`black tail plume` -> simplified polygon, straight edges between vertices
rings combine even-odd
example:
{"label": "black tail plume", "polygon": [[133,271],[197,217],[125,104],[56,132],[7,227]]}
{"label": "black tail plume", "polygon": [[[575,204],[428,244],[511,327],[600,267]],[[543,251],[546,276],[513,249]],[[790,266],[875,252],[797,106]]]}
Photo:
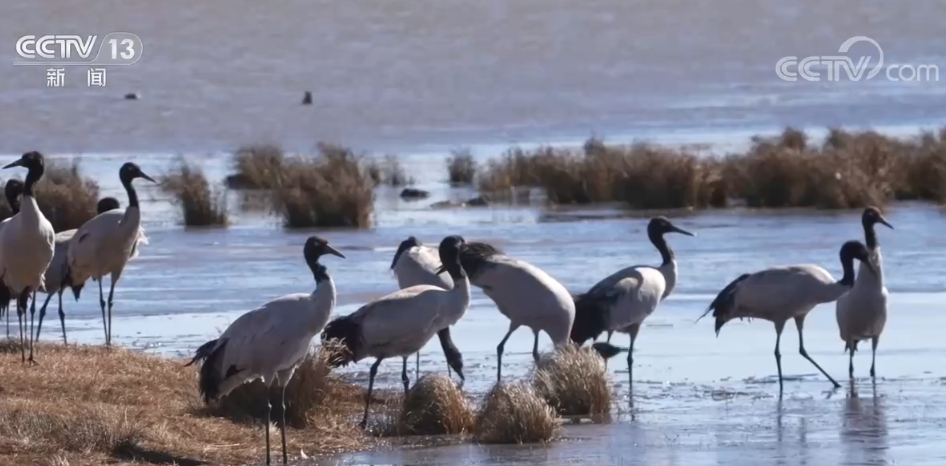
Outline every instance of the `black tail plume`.
{"label": "black tail plume", "polygon": [[458,374],[462,381],[466,381],[463,372],[463,362],[461,353],[452,341],[452,339],[449,326],[438,332],[438,336],[449,366]]}
{"label": "black tail plume", "polygon": [[731,318],[736,288],[739,283],[749,277],[751,274],[743,274],[722,289],[708,307],[706,311],[696,320],[698,321],[704,317],[711,311],[713,311],[713,316],[716,320],[715,325],[715,330],[717,337],[723,325]]}
{"label": "black tail plume", "polygon": [[584,294],[573,295],[575,306],[575,318],[571,332],[571,340],[580,346],[584,344],[587,340],[594,340],[603,332],[607,330],[611,301],[607,297],[583,293]]}
{"label": "black tail plume", "polygon": [[593,344],[592,343],[592,348],[605,360],[609,359],[623,352],[629,351],[627,348],[621,348],[610,344],[605,342],[598,342]]}
{"label": "black tail plume", "polygon": [[329,364],[333,367],[345,366],[352,362],[356,362],[355,358],[361,351],[362,344],[360,323],[356,321],[349,316],[337,318],[328,324],[322,332],[321,337],[323,342],[335,340],[344,345],[345,349],[334,355],[329,360]]}
{"label": "black tail plume", "polygon": [[220,358],[224,353],[227,342],[226,340],[221,343],[217,346],[219,340],[215,339],[204,344],[197,349],[193,358],[185,367],[192,365],[198,362],[201,364],[199,372],[199,378],[198,385],[199,391],[205,403],[209,404],[219,396],[219,389],[220,385],[225,378],[220,372],[218,367]]}
{"label": "black tail plume", "polygon": [[460,251],[460,259],[461,265],[465,272],[473,279],[485,270],[489,265],[489,259],[505,254],[501,250],[485,242],[470,242],[461,244]]}
{"label": "black tail plume", "polygon": [[9,303],[13,297],[10,289],[5,283],[1,277],[0,279],[0,316],[9,311]]}

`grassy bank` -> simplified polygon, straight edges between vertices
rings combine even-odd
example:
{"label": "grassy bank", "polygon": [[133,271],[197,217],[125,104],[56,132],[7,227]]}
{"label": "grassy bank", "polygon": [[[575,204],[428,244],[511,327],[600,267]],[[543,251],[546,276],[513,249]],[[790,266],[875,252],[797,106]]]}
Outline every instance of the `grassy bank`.
{"label": "grassy bank", "polygon": [[[228,405],[207,409],[198,397],[195,368],[183,368],[183,361],[166,359],[118,348],[108,351],[101,347],[40,344],[37,366],[21,365],[19,348],[9,341],[0,346],[0,464],[50,464],[93,465],[130,462],[168,464],[240,464],[260,461],[264,456],[264,432],[251,413],[244,416],[238,414],[252,411],[246,398],[235,397]],[[309,456],[363,448],[368,439],[349,418],[359,415],[362,404],[362,389],[321,371],[310,361],[297,382],[303,389],[291,397],[290,404],[304,398],[310,401],[290,416],[292,428],[288,433],[290,455],[297,458],[302,450]],[[310,393],[326,393],[331,396],[320,398]]]}
{"label": "grassy bank", "polygon": [[937,134],[927,133],[908,139],[897,139],[874,132],[850,132],[833,129],[821,144],[813,144],[805,133],[788,127],[779,137],[754,137],[747,152],[715,157],[694,152],[644,144],[608,145],[599,140],[591,139],[579,150],[544,147],[533,150],[511,149],[483,169],[479,175],[479,189],[496,199],[509,198],[517,188],[541,188],[551,204],[584,204],[618,202],[635,209],[706,208],[740,205],[773,208],[789,207],[850,208],[879,205],[896,200],[919,200],[946,203],[946,127]]}

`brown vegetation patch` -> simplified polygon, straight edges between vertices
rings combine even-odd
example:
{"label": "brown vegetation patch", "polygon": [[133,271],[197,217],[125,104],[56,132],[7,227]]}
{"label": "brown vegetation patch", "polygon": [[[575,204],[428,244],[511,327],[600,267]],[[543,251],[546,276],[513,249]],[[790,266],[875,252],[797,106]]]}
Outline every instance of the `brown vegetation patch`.
{"label": "brown vegetation patch", "polygon": [[473,183],[477,170],[477,165],[475,160],[469,150],[454,150],[451,154],[446,163],[447,167],[449,183],[456,185],[465,185]]}
{"label": "brown vegetation patch", "polygon": [[[202,405],[197,392],[195,369],[183,367],[183,361],[166,359],[118,348],[107,350],[101,347],[38,344],[37,366],[22,365],[15,344],[3,343],[0,358],[0,464],[100,464],[131,461],[170,464],[240,464],[260,461],[266,455],[262,425],[241,423],[213,415]],[[320,407],[309,407],[306,428],[291,429],[288,434],[290,456],[297,456],[301,450],[310,455],[352,450],[362,447],[366,439],[350,419],[361,412],[360,396],[324,401]],[[351,386],[350,393],[357,394],[359,389]]]}
{"label": "brown vegetation patch", "polygon": [[568,345],[543,356],[533,376],[533,381],[537,394],[541,397],[561,416],[592,416],[608,414],[611,409],[611,397],[607,375],[603,360],[591,347],[580,348],[574,345]]}
{"label": "brown vegetation patch", "polygon": [[410,390],[403,404],[398,421],[398,431],[403,435],[457,435],[471,432],[474,421],[474,414],[469,402],[460,390],[449,377],[433,374],[427,374],[422,377]]}
{"label": "brown vegetation patch", "polygon": [[176,161],[175,165],[160,181],[161,189],[174,196],[174,201],[181,207],[184,226],[225,226],[229,223],[227,211],[226,191],[222,189],[212,189],[200,167],[189,164],[181,157]]}
{"label": "brown vegetation patch", "polygon": [[495,384],[481,403],[475,422],[475,437],[480,443],[497,444],[515,444],[548,442],[557,437],[560,431],[560,426],[553,411],[530,385],[522,383],[500,383]]}
{"label": "brown vegetation patch", "polygon": [[380,159],[367,159],[365,162],[365,170],[375,186],[382,185],[386,185],[394,187],[399,187],[408,185],[412,185],[416,182],[412,177],[408,176],[399,159],[396,155],[389,154]]}

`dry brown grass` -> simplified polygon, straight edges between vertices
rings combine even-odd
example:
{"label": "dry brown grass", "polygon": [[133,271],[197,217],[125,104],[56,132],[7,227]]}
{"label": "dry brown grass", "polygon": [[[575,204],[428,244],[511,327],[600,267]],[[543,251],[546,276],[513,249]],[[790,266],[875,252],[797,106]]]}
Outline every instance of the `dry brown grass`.
{"label": "dry brown grass", "polygon": [[70,164],[55,161],[47,164],[44,175],[35,188],[35,195],[38,206],[45,216],[50,222],[56,232],[79,228],[84,223],[97,215],[96,206],[99,196],[99,185],[91,179],[83,176],[79,173],[79,161],[74,161]]}
{"label": "dry brown grass", "polygon": [[533,377],[533,381],[537,394],[541,397],[561,416],[592,416],[608,414],[611,409],[611,400],[608,380],[603,361],[591,347],[580,348],[574,345],[569,345],[561,349],[543,355]]}
{"label": "dry brown grass", "polygon": [[411,177],[407,175],[405,170],[399,159],[396,155],[389,154],[384,156],[379,160],[373,158],[365,160],[364,164],[368,175],[376,187],[381,184],[395,187],[400,187],[414,184],[415,180]]}
{"label": "dry brown grass", "polygon": [[469,150],[456,150],[451,152],[451,156],[446,161],[449,183],[456,185],[467,185],[473,183],[477,170],[477,165],[475,160]]}
{"label": "dry brown grass", "polygon": [[[195,370],[183,367],[183,361],[166,359],[118,348],[108,351],[101,347],[38,344],[38,366],[20,365],[18,345],[5,342],[0,348],[0,464],[51,464],[92,465],[129,462],[190,465],[195,464],[241,464],[260,461],[265,456],[264,433],[260,425],[237,422],[211,414],[198,397]],[[289,430],[288,437],[290,455],[328,453],[362,448],[367,439],[350,419],[361,410],[360,388],[339,389],[340,398],[309,408],[305,428]]]}
{"label": "dry brown grass", "polygon": [[236,174],[231,176],[228,181],[231,189],[274,189],[278,184],[283,171],[285,156],[280,146],[270,144],[253,144],[239,148],[234,157]]}
{"label": "dry brown grass", "polygon": [[750,207],[809,207],[831,209],[856,208],[899,200],[922,200],[946,203],[946,127],[937,134],[927,133],[910,139],[898,139],[871,131],[855,132],[833,129],[822,145],[812,145],[804,132],[788,127],[779,137],[754,137],[749,151],[724,157],[704,156],[687,151],[637,144],[628,146],[608,145],[597,139],[589,140],[581,151],[545,147],[530,151],[512,149],[497,160],[492,160],[479,177],[479,189],[500,200],[515,187],[543,188],[550,204],[581,204],[620,202],[633,209],[696,208],[724,207],[736,200]]}
{"label": "dry brown grass", "polygon": [[422,377],[410,390],[403,404],[397,425],[400,435],[455,435],[467,433],[472,431],[474,422],[474,413],[470,403],[450,378],[442,375],[428,374]]}
{"label": "dry brown grass", "polygon": [[482,401],[476,417],[474,433],[477,440],[482,443],[495,444],[515,444],[549,442],[558,436],[561,428],[552,410],[530,385],[522,383],[500,383],[495,384]]}
{"label": "dry brown grass", "polygon": [[363,158],[344,147],[325,144],[319,144],[319,155],[313,157],[299,156],[286,158],[283,162],[282,174],[273,192],[274,210],[282,215],[286,228],[343,227],[366,228],[371,227],[371,219],[374,207],[374,195],[373,184],[363,164]]}
{"label": "dry brown grass", "polygon": [[713,158],[702,158],[690,153],[641,144],[629,146],[606,146],[598,140],[590,140],[581,151],[543,147],[531,152],[513,148],[497,160],[492,161],[480,175],[479,190],[500,197],[519,185],[543,188],[550,204],[584,204],[614,202],[623,202],[632,208],[647,209],[690,207],[699,208],[725,204],[726,197],[718,181],[721,174],[719,163]]}
{"label": "dry brown grass", "polygon": [[181,156],[169,172],[163,176],[160,182],[162,190],[174,196],[174,201],[181,207],[184,226],[227,226],[229,222],[227,212],[226,191],[222,189],[212,189],[200,167],[189,164]]}

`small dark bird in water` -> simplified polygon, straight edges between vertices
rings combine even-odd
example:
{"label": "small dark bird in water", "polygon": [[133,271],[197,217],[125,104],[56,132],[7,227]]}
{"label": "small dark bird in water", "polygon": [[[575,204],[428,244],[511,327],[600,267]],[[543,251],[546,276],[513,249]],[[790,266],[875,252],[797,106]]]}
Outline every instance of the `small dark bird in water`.
{"label": "small dark bird in water", "polygon": [[303,105],[311,105],[312,103],[312,95],[310,91],[306,91],[302,102]]}
{"label": "small dark bird in water", "polygon": [[139,95],[138,93],[126,93],[124,97],[125,100],[138,100],[140,96]]}

